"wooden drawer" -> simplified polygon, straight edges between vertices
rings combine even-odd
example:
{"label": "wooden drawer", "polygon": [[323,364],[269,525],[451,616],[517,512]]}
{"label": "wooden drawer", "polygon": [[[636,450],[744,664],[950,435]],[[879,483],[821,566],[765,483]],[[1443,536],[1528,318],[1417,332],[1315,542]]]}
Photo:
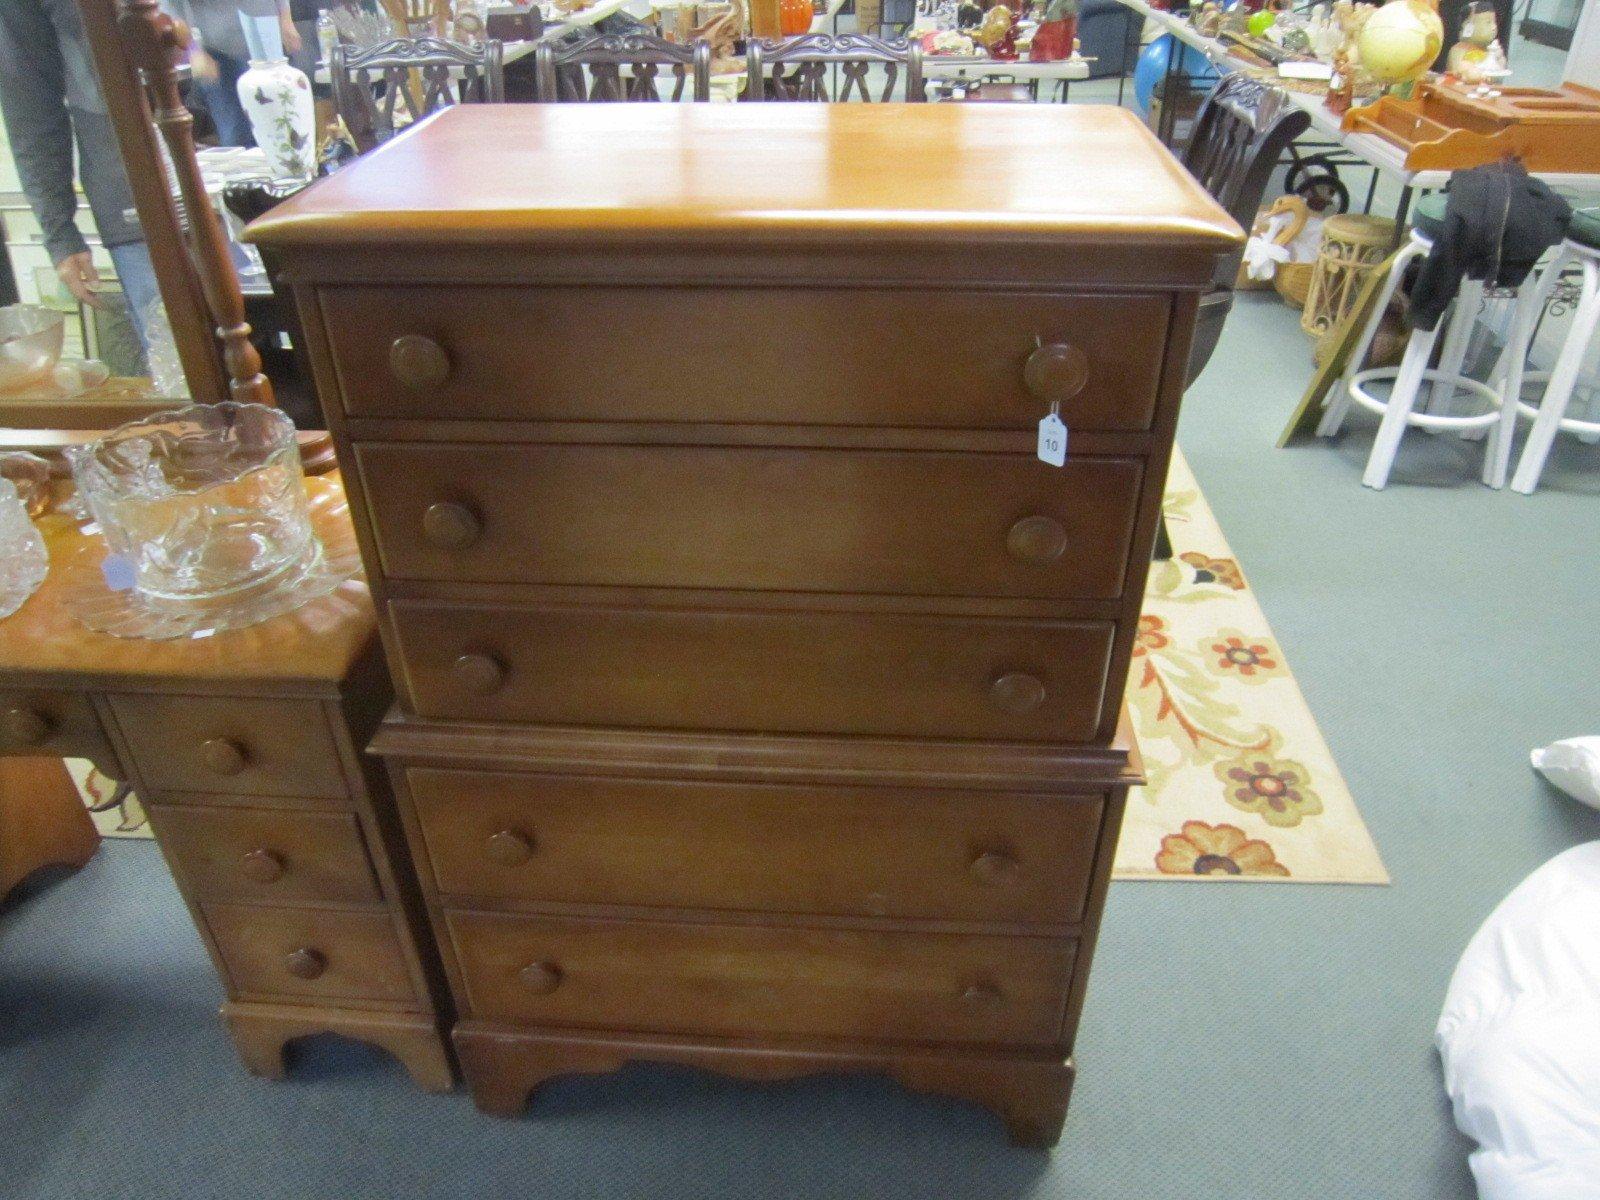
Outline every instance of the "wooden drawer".
{"label": "wooden drawer", "polygon": [[449,911],[446,915],[475,1017],[541,1025],[736,1036],[805,1036],[1046,1046],[1058,1036],[1077,943],[1043,938],[655,922],[588,921]]}
{"label": "wooden drawer", "polygon": [[238,994],[334,1000],[408,1001],[416,998],[389,912],[348,912],[210,903],[202,905],[203,914],[225,964],[232,986]]}
{"label": "wooden drawer", "polygon": [[284,796],[343,798],[347,790],[326,716],[316,702],[186,696],[124,695],[111,697],[112,707],[143,780],[156,788]]}
{"label": "wooden drawer", "polygon": [[391,603],[409,705],[420,716],[443,719],[774,732],[861,734],[1074,742],[1092,739],[1100,722],[1113,623],[984,619],[919,615],[781,611],[756,612],[473,605],[397,600]]}
{"label": "wooden drawer", "polygon": [[0,689],[0,755],[17,755],[90,758],[106,769],[117,761],[105,738],[97,715],[87,695],[75,692],[46,689]]}
{"label": "wooden drawer", "polygon": [[348,813],[285,812],[262,809],[150,805],[150,818],[164,852],[191,893],[202,899],[244,900],[279,903],[303,901],[374,902],[382,898],[356,818]]}
{"label": "wooden drawer", "polygon": [[1152,423],[1170,306],[1165,296],[1088,296],[976,290],[578,287],[412,287],[323,287],[320,294],[345,410],[354,415],[451,419],[679,422],[1029,428],[1043,415],[1043,403],[1024,384],[1024,367],[1040,342],[1076,345],[1085,354],[1086,384],[1061,410],[1070,428],[1145,429]]}
{"label": "wooden drawer", "polygon": [[447,897],[1006,922],[1074,922],[1083,911],[1103,808],[1101,796],[1012,795],[894,788],[800,786],[561,777],[412,768],[407,777],[439,889]]}
{"label": "wooden drawer", "polygon": [[1143,466],[1138,459],[1079,459],[1058,470],[1029,455],[574,445],[383,444],[355,447],[386,574],[406,579],[925,595],[1109,599],[1122,593]]}

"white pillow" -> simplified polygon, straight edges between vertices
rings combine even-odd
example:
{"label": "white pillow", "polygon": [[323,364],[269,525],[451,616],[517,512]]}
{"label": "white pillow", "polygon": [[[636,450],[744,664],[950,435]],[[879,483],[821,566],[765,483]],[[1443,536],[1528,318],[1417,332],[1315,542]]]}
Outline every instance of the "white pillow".
{"label": "white pillow", "polygon": [[1591,807],[1600,808],[1600,737],[1590,736],[1562,740],[1531,752],[1531,763],[1553,785]]}
{"label": "white pillow", "polygon": [[1577,1200],[1600,1197],[1600,841],[1567,850],[1538,869],[1505,899],[1472,939],[1453,976],[1435,1036],[1458,1127],[1480,1145],[1469,1157],[1482,1200]]}

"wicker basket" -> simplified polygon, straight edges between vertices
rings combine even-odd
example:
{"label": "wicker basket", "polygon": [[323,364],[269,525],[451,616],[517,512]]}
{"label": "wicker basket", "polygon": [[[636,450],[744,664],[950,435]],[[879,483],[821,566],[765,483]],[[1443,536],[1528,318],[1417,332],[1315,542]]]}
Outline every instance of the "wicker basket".
{"label": "wicker basket", "polygon": [[1286,303],[1298,309],[1304,309],[1308,298],[1316,265],[1315,263],[1285,263],[1279,265],[1271,281],[1276,290]]}
{"label": "wicker basket", "polygon": [[[1252,227],[1251,236],[1259,237],[1264,236],[1272,218],[1283,213],[1289,213],[1291,218],[1281,230],[1274,236],[1273,241],[1280,246],[1287,246],[1299,236],[1310,218],[1310,210],[1299,196],[1283,196],[1259,213]],[[1235,290],[1266,290],[1274,285],[1274,278],[1260,280],[1250,277],[1242,262],[1235,278]],[[1282,273],[1291,264],[1279,264],[1274,276]]]}

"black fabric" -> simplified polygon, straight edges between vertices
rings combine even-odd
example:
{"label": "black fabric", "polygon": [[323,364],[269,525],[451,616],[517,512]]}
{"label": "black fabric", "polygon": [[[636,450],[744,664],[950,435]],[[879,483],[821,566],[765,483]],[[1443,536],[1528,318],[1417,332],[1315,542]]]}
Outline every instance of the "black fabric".
{"label": "black fabric", "polygon": [[1432,250],[1417,274],[1410,293],[1412,326],[1432,331],[1455,297],[1464,277],[1504,287],[1521,285],[1544,252],[1563,238],[1572,213],[1569,205],[1540,180],[1530,178],[1520,163],[1504,162],[1456,172],[1451,176],[1442,230],[1434,237]]}

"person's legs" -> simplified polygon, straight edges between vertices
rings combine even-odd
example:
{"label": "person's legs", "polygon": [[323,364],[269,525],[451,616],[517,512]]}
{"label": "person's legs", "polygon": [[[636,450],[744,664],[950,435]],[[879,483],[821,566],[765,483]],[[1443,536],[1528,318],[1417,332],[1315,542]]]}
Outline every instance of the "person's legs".
{"label": "person's legs", "polygon": [[159,298],[159,288],[146,243],[141,240],[108,248],[127,302],[133,327],[142,349],[148,354],[149,349],[148,334],[144,319],[146,310],[152,300]]}
{"label": "person's legs", "polygon": [[198,87],[216,128],[218,145],[247,147],[255,144],[247,117],[238,98],[237,83],[246,68],[246,63],[229,55],[212,51],[211,55],[218,67],[218,77],[214,80],[198,82]]}

